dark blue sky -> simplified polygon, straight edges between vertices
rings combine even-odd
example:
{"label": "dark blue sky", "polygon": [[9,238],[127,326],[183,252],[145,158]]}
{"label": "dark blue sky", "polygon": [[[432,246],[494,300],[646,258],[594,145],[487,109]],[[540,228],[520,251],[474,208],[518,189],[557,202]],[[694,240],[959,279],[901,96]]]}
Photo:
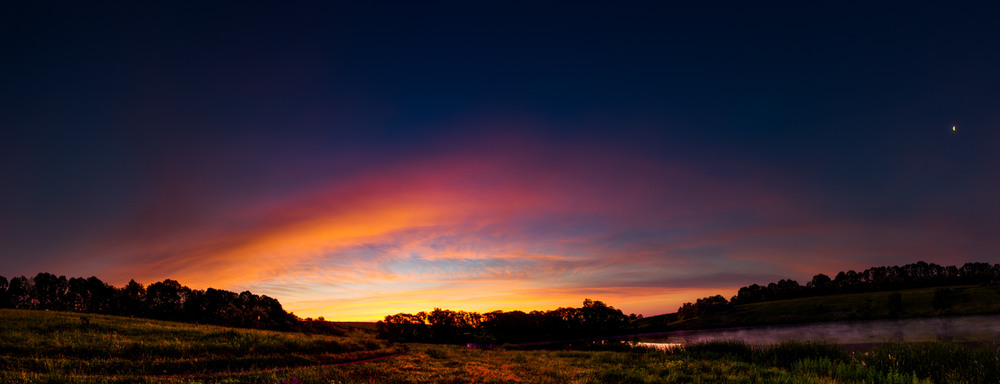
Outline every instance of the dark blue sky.
{"label": "dark blue sky", "polygon": [[[578,233],[664,245],[674,236],[768,228],[808,221],[817,230],[801,248],[785,237],[755,238],[771,248],[732,243],[709,257],[764,261],[758,272],[734,277],[709,288],[755,283],[758,278],[807,275],[809,264],[816,273],[921,260],[942,262],[999,261],[1000,128],[1000,7],[970,3],[760,3],[460,2],[331,2],[325,5],[168,3],[99,5],[8,2],[0,6],[0,129],[0,274],[25,274],[58,269],[76,252],[81,274],[128,275],[108,269],[139,253],[151,260],[189,254],[162,244],[203,243],[223,232],[242,245],[273,220],[272,205],[345,188],[375,173],[406,180],[429,170],[411,164],[503,164],[486,186],[516,185],[541,169],[589,186],[606,202],[638,196],[602,190],[619,182],[642,192],[636,206],[658,206],[657,193],[690,210],[695,221],[713,223],[665,233],[678,225],[643,221],[603,228],[587,220],[571,231],[537,227],[526,243],[538,248]],[[809,254],[794,267],[761,254],[817,251],[836,250],[810,264]],[[602,214],[635,217],[642,209],[609,205]],[[787,216],[753,198],[758,194],[790,206]],[[733,268],[722,261],[699,269],[722,274]],[[177,268],[139,275],[157,278],[184,274]],[[427,188],[440,191],[469,181],[464,178]],[[821,232],[829,227],[854,228],[849,235]],[[533,223],[564,220],[541,213]],[[654,247],[663,259],[675,260],[669,251]],[[681,177],[664,169],[684,169]]]}

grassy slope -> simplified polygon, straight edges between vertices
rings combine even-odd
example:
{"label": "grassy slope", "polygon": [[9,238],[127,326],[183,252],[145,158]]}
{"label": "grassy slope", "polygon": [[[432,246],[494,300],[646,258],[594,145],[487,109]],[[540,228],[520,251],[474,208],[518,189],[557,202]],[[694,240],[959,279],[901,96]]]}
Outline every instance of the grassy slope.
{"label": "grassy slope", "polygon": [[892,318],[888,304],[890,294],[897,292],[902,294],[903,310],[897,317],[905,318],[929,317],[943,315],[967,315],[1000,313],[1000,286],[956,286],[951,288],[957,295],[954,306],[949,310],[942,312],[936,311],[931,304],[934,292],[942,287],[906,290],[820,296],[749,304],[736,306],[731,312],[678,321],[675,314],[660,315],[642,319],[638,324],[640,331],[652,331],[668,329],[691,329],[773,324]]}
{"label": "grassy slope", "polygon": [[[127,381],[164,375],[202,375],[226,372],[330,364],[382,356],[399,352],[399,348],[375,339],[373,334],[357,331],[344,337],[239,329],[100,315],[83,315],[76,313],[15,310],[0,310],[0,373],[0,377],[11,382],[36,382],[50,373],[63,377],[78,377],[85,381],[101,381],[111,376]],[[88,319],[85,325],[81,317]]]}

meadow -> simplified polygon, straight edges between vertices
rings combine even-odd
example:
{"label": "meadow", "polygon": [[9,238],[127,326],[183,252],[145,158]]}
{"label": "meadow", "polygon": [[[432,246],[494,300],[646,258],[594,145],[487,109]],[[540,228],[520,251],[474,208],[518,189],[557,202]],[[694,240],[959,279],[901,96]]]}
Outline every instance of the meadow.
{"label": "meadow", "polygon": [[375,338],[373,332],[356,329],[343,336],[335,336],[243,329],[91,314],[3,309],[0,313],[0,375],[3,383],[40,382],[222,382],[228,377],[240,377],[244,372],[263,373],[276,373],[291,367],[313,367],[375,358],[400,353],[403,346],[389,344]]}
{"label": "meadow", "polygon": [[355,328],[343,337],[240,329],[118,317],[55,312],[0,309],[0,383],[472,383],[995,383],[1000,381],[1000,349],[997,345],[919,344],[885,344],[851,352],[835,345],[791,342],[759,348],[739,342],[715,342],[666,351],[634,347],[624,342],[552,347],[544,350],[525,350],[512,345],[487,351],[452,345],[412,344],[392,345],[374,338],[373,331]]}

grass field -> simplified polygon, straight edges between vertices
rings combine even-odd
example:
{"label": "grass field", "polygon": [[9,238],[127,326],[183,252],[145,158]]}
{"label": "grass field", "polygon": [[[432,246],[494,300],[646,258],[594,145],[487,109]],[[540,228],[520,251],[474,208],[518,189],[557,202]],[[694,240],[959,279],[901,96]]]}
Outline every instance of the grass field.
{"label": "grass field", "polygon": [[1000,382],[1000,350],[995,346],[964,346],[938,343],[905,345],[887,344],[862,352],[849,352],[835,345],[791,342],[769,347],[760,348],[737,342],[720,342],[692,346],[670,352],[646,349],[529,351],[507,350],[471,350],[456,346],[414,344],[406,355],[372,364],[331,367],[304,372],[302,376],[324,383],[640,383],[986,383]]}
{"label": "grass field", "polygon": [[371,332],[355,331],[344,337],[338,337],[240,329],[98,315],[82,315],[78,313],[13,310],[0,310],[0,376],[5,382],[45,382],[49,380],[79,382],[196,382],[198,377],[233,376],[245,371],[258,372],[294,367],[326,365],[367,359],[401,352],[401,348],[376,339]]}
{"label": "grass field", "polygon": [[1000,381],[1000,351],[996,345],[965,346],[950,344],[887,344],[857,353],[830,344],[786,343],[768,347],[756,347],[737,342],[715,342],[666,352],[618,344],[596,345],[580,350],[479,350],[447,345],[410,344],[394,346],[373,338],[373,333],[359,330],[342,337],[237,329],[86,314],[88,325],[76,313],[0,310],[0,383],[327,383],[933,383],[995,383]]}

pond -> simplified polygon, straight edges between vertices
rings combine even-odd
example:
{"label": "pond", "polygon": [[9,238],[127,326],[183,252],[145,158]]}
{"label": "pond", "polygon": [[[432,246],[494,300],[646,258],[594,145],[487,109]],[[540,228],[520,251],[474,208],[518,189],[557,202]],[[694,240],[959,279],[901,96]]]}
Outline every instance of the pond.
{"label": "pond", "polygon": [[1000,339],[1000,314],[999,315],[973,316],[888,320],[874,320],[793,325],[749,327],[686,331],[678,331],[661,333],[636,335],[634,339],[639,344],[663,348],[670,348],[687,344],[721,340],[741,340],[748,344],[761,345],[768,345],[790,340],[803,341],[823,341],[838,344],[859,344],[878,343],[890,341],[905,342],[942,341],[965,342],[995,341]]}

